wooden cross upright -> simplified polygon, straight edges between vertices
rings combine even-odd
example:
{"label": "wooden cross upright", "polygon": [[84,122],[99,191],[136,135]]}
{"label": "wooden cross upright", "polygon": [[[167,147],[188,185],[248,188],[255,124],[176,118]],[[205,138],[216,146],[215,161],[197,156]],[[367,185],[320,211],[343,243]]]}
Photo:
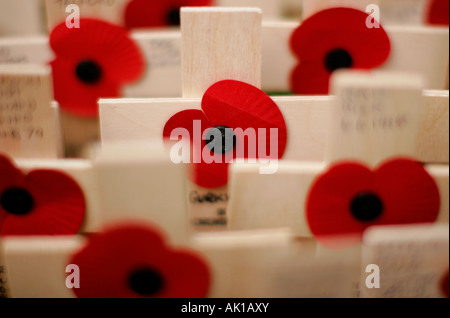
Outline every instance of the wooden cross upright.
{"label": "wooden cross upright", "polygon": [[[183,8],[181,14],[181,19],[183,50],[183,98],[174,99],[134,100],[100,100],[100,115],[102,142],[137,140],[158,140],[163,144],[163,129],[169,119],[178,112],[189,109],[200,109],[200,99],[205,91],[213,84],[219,81],[229,79],[245,82],[260,88],[261,76],[261,11],[257,9],[215,8]],[[219,189],[204,189],[188,182],[187,196],[189,216],[198,229],[208,228],[212,229],[226,228],[226,220],[225,209],[227,202],[227,188],[223,187]],[[217,199],[209,202],[201,199],[211,195]]]}

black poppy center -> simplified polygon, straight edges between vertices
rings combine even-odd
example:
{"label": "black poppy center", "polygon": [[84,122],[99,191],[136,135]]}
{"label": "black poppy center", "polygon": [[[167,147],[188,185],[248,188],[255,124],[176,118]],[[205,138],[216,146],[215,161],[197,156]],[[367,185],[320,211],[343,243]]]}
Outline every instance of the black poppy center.
{"label": "black poppy center", "polygon": [[169,10],[166,17],[167,23],[168,25],[173,26],[179,26],[181,21],[180,12],[180,8],[178,7],[176,7]]}
{"label": "black poppy center", "polygon": [[325,60],[325,66],[327,70],[331,73],[338,69],[346,68],[350,68],[353,64],[353,60],[351,56],[346,50],[342,49],[336,49],[331,51],[326,55]]}
{"label": "black poppy center", "polygon": [[236,137],[232,129],[228,127],[224,126],[217,126],[210,129],[207,134],[206,139],[206,144],[210,150],[217,154],[225,154],[234,149],[236,144]]}
{"label": "black poppy center", "polygon": [[0,203],[3,209],[9,213],[21,216],[29,213],[33,210],[34,202],[33,198],[29,192],[25,189],[16,187],[12,187],[5,190],[3,192],[0,199]]}
{"label": "black poppy center", "polygon": [[93,61],[89,60],[84,60],[77,65],[76,72],[77,77],[83,82],[87,84],[95,84],[99,82],[101,80],[103,72],[99,64]]}
{"label": "black poppy center", "polygon": [[380,198],[376,195],[372,193],[367,192],[363,192],[354,197],[351,203],[351,207],[350,207],[352,215],[358,220],[364,222],[370,222],[375,220],[380,217],[383,212],[384,206],[383,208],[383,203]]}
{"label": "black poppy center", "polygon": [[143,268],[133,272],[129,277],[129,281],[128,282],[129,286],[133,291],[142,296],[151,296],[156,294],[161,291],[164,285],[164,280],[161,274],[157,271],[153,269],[149,268]]}

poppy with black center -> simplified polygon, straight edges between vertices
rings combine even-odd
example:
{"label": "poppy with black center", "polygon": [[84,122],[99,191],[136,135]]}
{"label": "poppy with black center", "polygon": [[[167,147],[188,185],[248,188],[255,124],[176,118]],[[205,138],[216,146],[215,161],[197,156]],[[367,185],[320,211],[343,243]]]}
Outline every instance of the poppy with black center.
{"label": "poppy with black center", "polygon": [[305,20],[300,25],[293,33],[290,40],[290,46],[292,51],[298,59],[299,63],[292,72],[290,80],[292,93],[303,95],[329,94],[329,83],[331,74],[336,70],[349,68],[370,70],[381,66],[386,62],[390,54],[391,46],[389,36],[380,24],[380,28],[367,28],[366,21],[369,15],[364,12],[350,8],[331,8],[319,12]]}

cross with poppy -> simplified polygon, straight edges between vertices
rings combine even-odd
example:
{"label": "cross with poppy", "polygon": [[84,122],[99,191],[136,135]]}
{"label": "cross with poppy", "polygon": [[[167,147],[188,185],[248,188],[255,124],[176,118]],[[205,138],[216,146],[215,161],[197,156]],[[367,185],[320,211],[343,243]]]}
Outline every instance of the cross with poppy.
{"label": "cross with poppy", "polygon": [[[159,139],[162,144],[175,128],[182,127],[192,131],[194,119],[202,122],[202,129],[237,127],[244,125],[258,125],[283,128],[285,124],[282,116],[277,107],[269,97],[259,90],[261,83],[261,13],[260,9],[210,8],[183,8],[181,21],[183,56],[183,99],[146,101],[146,112],[152,129],[150,134],[140,134],[138,138]],[[226,187],[228,163],[211,165],[197,164],[188,184],[188,214],[197,227],[223,228],[227,225],[225,212],[228,196]],[[100,104],[102,127],[102,139],[111,141],[110,124],[114,114],[110,112],[109,104],[117,102],[104,100]],[[247,115],[247,113],[256,112],[259,106],[261,112],[254,116]],[[203,108],[197,99],[203,97]],[[152,109],[159,109],[154,113]],[[222,157],[222,153],[216,155]],[[117,131],[121,132],[120,126]],[[261,114],[265,110],[266,114]]]}
{"label": "cross with poppy", "polygon": [[328,81],[334,70],[341,69],[354,69],[404,71],[418,73],[425,77],[426,89],[446,89],[448,75],[448,28],[431,28],[420,25],[410,28],[382,23],[379,28],[368,29],[365,22],[370,16],[361,5],[363,1],[350,1],[355,8],[330,7],[326,5],[326,10],[318,11],[318,9],[325,9],[322,1],[311,0],[308,4],[314,8],[305,7],[305,20],[300,23],[295,22],[273,23],[264,26],[263,47],[264,59],[277,59],[279,63],[263,63],[263,90],[275,92],[291,92],[304,95],[329,93]]}
{"label": "cross with poppy", "polygon": [[[250,229],[290,226],[299,237],[314,237],[325,247],[337,249],[335,235],[346,235],[345,247],[352,246],[361,239],[361,235],[369,226],[393,224],[439,222],[448,221],[448,166],[430,165],[425,167],[414,159],[414,135],[418,129],[417,119],[421,110],[421,85],[414,78],[406,79],[399,75],[341,73],[332,80],[337,97],[334,103],[334,115],[327,125],[330,130],[328,163],[281,163],[277,174],[269,176],[260,176],[257,172],[257,167],[234,165],[231,170],[231,183],[230,196],[234,197],[229,207],[231,229]],[[401,121],[392,120],[401,112]],[[270,192],[271,196],[267,199],[261,194]],[[365,152],[358,151],[367,147]],[[284,211],[278,214],[272,211]]]}
{"label": "cross with poppy", "polygon": [[[209,106],[207,101],[217,100],[217,95],[224,101],[230,102],[231,93],[227,93],[225,97],[219,94],[229,84],[218,83],[210,87],[213,82],[221,78],[202,80],[195,77],[201,77],[205,74],[209,75],[208,70],[217,68],[213,65],[207,67],[209,59],[204,47],[208,41],[203,39],[202,45],[191,45],[201,51],[196,55],[194,49],[184,50],[184,67],[192,73],[193,80],[189,74],[184,76],[184,86],[185,96],[192,97],[201,96],[202,92],[207,91],[203,97],[204,107],[200,107],[201,101],[192,99],[167,99],[132,101],[106,100],[100,101],[100,105],[102,121],[102,138],[106,141],[112,141],[120,139],[157,139],[165,128],[180,125],[190,120],[197,119],[208,125],[208,121],[200,111],[204,111],[207,117],[211,117],[210,109],[214,108]],[[306,96],[302,97],[272,98],[281,111],[289,131],[289,136],[283,158],[302,161],[323,160],[327,131],[323,128],[328,126],[328,120],[331,116],[331,102],[334,98],[327,96],[313,97]],[[195,211],[201,211],[203,206],[219,205],[218,209],[212,208],[204,208],[204,212],[188,213],[192,215],[202,215],[201,221],[210,226],[211,221],[205,220],[204,215],[217,224],[223,224],[223,219],[214,217],[219,210],[222,216],[225,208],[228,195],[225,189],[221,192],[214,188],[215,194],[203,186],[197,191],[188,192],[188,200]],[[226,179],[217,178],[217,174],[212,173],[199,169],[202,178],[191,177],[191,180],[205,182],[221,182]],[[188,95],[197,82],[205,84],[198,91]],[[190,66],[193,60],[198,61],[195,68]],[[226,175],[226,166],[224,166],[220,175]],[[249,96],[246,90],[242,89],[240,93]],[[189,38],[184,31],[184,38],[192,40],[194,37]],[[232,50],[233,45],[228,45],[227,50]],[[240,100],[245,100],[244,96],[238,95]],[[222,63],[217,59],[214,63]],[[170,119],[172,125],[167,125]],[[230,78],[225,75],[222,79]],[[235,60],[230,58],[231,64]],[[199,31],[197,38],[201,37]],[[231,52],[226,56],[232,56]],[[270,104],[270,100],[264,99]],[[241,68],[243,74],[245,69]]]}
{"label": "cross with poppy", "polygon": [[[203,233],[181,246],[171,241],[160,227],[148,222],[123,222],[109,225],[95,235],[86,238],[51,237],[29,238],[10,238],[2,243],[4,253],[0,253],[9,269],[7,277],[10,288],[10,296],[17,298],[37,297],[42,298],[197,298],[203,297],[218,298],[245,298],[320,297],[324,295],[339,297],[351,297],[351,285],[348,278],[359,272],[357,263],[348,259],[337,258],[329,260],[304,258],[315,254],[313,249],[303,247],[300,253],[290,230],[284,229],[230,232]],[[67,288],[78,281],[80,288]],[[40,280],[32,279],[38,270]],[[50,282],[42,286],[42,280]]]}
{"label": "cross with poppy", "polygon": [[0,152],[16,158],[39,158],[44,159],[57,158],[62,154],[58,116],[58,109],[52,105],[53,96],[52,91],[51,71],[49,67],[37,65],[31,66],[2,64],[0,68]]}
{"label": "cross with poppy", "polygon": [[[75,237],[59,236],[24,238],[12,237],[2,242],[0,257],[4,259],[7,270],[6,276],[11,297],[20,298],[154,298],[199,298],[207,295],[211,287],[211,268],[203,255],[188,247],[175,244],[167,238],[164,231],[151,223],[141,222],[122,222],[118,224],[109,225],[90,237]],[[80,281],[79,288],[70,288],[74,280]],[[41,285],[44,278],[47,284]]]}

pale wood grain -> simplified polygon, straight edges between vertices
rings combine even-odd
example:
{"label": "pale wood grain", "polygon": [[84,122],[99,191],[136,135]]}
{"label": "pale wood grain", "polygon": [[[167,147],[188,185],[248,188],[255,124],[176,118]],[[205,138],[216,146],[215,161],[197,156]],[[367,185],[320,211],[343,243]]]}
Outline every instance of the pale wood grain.
{"label": "pale wood grain", "polygon": [[9,290],[8,296],[12,298],[76,298],[72,290],[67,288],[65,284],[66,278],[69,274],[65,272],[66,266],[69,265],[70,256],[82,247],[82,240],[78,237],[16,237],[6,239],[0,242],[3,246],[4,252],[5,267],[7,268],[7,279]]}
{"label": "pale wood grain", "polygon": [[127,142],[123,143],[105,143],[101,146],[101,150],[94,156],[94,166],[99,189],[98,197],[101,214],[101,221],[103,226],[113,223],[129,221],[148,221],[160,227],[175,244],[182,244],[186,242],[191,233],[188,223],[186,208],[185,183],[184,185],[185,175],[183,165],[173,165],[164,147],[148,142]]}
{"label": "pale wood grain", "polygon": [[379,289],[371,289],[365,288],[365,275],[361,279],[361,288],[362,296],[368,298],[444,298],[443,293],[440,289],[444,277],[449,267],[449,229],[448,225],[430,226],[398,226],[374,228],[366,233],[364,237],[363,257],[362,264],[375,264],[379,266],[381,274],[381,283]]}
{"label": "pale wood grain", "polygon": [[182,45],[182,81],[183,89],[182,96],[186,98],[199,97],[212,85],[221,80],[231,79],[245,82],[257,87],[261,87],[261,10],[256,8],[182,8],[181,13]]}
{"label": "pale wood grain", "polygon": [[417,140],[420,133],[420,120],[424,109],[422,97],[423,85],[420,77],[409,74],[393,73],[370,73],[355,71],[342,71],[335,74],[331,81],[331,91],[337,97],[333,103],[332,118],[326,150],[326,162],[331,163],[344,160],[358,160],[374,167],[383,161],[393,157],[414,157],[417,146]]}

